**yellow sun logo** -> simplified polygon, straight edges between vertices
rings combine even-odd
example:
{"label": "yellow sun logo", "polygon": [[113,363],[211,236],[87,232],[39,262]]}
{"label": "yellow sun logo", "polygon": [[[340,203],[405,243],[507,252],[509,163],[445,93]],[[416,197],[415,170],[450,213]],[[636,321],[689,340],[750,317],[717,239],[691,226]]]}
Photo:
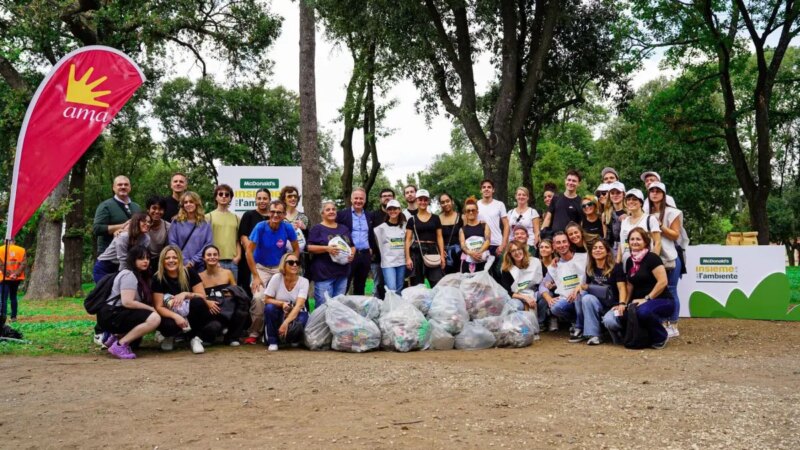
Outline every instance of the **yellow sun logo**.
{"label": "yellow sun logo", "polygon": [[88,84],[89,79],[94,71],[94,67],[90,67],[78,81],[76,78],[76,68],[73,63],[70,67],[70,71],[67,88],[66,99],[67,102],[76,103],[93,106],[108,107],[110,104],[97,100],[97,98],[110,94],[111,90],[99,91],[93,90],[108,79],[105,75]]}

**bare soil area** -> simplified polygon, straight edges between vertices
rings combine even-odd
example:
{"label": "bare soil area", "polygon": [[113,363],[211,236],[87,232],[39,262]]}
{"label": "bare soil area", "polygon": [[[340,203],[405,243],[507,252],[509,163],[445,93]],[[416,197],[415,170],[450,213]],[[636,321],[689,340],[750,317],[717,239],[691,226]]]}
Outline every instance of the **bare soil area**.
{"label": "bare soil area", "polygon": [[136,361],[116,361],[105,355],[31,358],[5,356],[0,362],[0,448],[328,448],[733,448],[796,449],[800,447],[800,323],[689,319],[680,322],[681,335],[663,350],[632,351],[606,344],[596,347],[566,343],[566,333],[546,334],[530,348],[434,352],[349,354],[291,349],[268,354],[264,347],[210,348],[204,355],[193,355],[185,348],[168,354],[142,348]]}

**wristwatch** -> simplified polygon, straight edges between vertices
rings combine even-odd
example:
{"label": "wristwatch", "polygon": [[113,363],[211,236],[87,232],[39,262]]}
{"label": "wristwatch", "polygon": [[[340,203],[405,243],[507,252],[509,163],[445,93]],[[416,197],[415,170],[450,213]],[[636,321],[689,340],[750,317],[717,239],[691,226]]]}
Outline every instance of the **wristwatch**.
{"label": "wristwatch", "polygon": [[651,300],[651,297],[648,295],[647,294],[644,298],[645,301],[647,301]]}

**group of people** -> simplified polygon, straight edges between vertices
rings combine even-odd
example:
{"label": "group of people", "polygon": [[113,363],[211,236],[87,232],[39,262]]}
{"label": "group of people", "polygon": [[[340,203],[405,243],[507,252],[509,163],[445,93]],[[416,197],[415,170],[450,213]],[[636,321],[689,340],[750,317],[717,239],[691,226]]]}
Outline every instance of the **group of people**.
{"label": "group of people", "polygon": [[98,316],[95,340],[121,359],[135,358],[133,350],[144,335],[155,330],[163,350],[173,349],[176,337],[186,339],[195,354],[219,339],[228,345],[255,344],[262,338],[272,352],[282,344],[299,344],[308,314],[307,300],[312,292],[316,308],[339,294],[363,295],[368,278],[373,278],[376,297],[426,282],[433,288],[446,274],[488,271],[524,308],[536,311],[542,328],[557,330],[560,322],[570,324],[570,342],[602,343],[604,327],[614,342],[622,342],[626,315],[634,314],[653,347],[662,348],[670,337],[676,337],[679,308],[676,286],[682,270],[681,249],[687,245],[682,216],[656,172],[642,173],[647,195],[637,188],[626,190],[614,168],[606,168],[594,195],[578,196],[582,176],[576,171],[567,172],[563,194],[550,184],[544,189],[545,212],[529,207],[530,193],[524,186],[515,190],[516,207],[509,209],[494,197],[495,185],[490,179],[480,182],[480,196],[459,201],[445,192],[435,197],[441,211],[434,215],[429,191],[410,185],[403,189],[404,208],[391,187],[380,190],[380,209],[367,212],[365,189],[354,188],[347,208],[339,210],[332,200],[321,204],[321,223],[311,225],[307,216],[299,210],[300,196],[297,187],[284,186],[275,200],[266,188],[256,192],[256,208],[239,217],[229,209],[235,192],[225,183],[214,187],[215,210],[205,213],[200,195],[189,190],[187,175],[178,172],[171,177],[171,196],[148,198],[144,210],[130,199],[130,181],[122,175],[113,180],[114,197],[99,204],[94,221],[99,253],[93,272],[95,282],[115,277],[107,306]]}

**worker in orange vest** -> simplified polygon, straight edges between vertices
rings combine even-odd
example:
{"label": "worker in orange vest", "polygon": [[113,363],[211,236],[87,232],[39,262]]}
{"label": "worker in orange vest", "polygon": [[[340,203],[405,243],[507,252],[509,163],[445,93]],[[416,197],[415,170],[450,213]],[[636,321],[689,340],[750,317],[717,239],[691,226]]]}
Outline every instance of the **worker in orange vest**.
{"label": "worker in orange vest", "polygon": [[16,321],[18,306],[17,293],[19,285],[25,279],[26,257],[26,252],[24,248],[14,245],[14,240],[9,240],[6,245],[0,246],[0,297],[2,301],[0,305],[0,316],[6,316],[7,312],[7,300],[10,296],[11,304],[11,322]]}

